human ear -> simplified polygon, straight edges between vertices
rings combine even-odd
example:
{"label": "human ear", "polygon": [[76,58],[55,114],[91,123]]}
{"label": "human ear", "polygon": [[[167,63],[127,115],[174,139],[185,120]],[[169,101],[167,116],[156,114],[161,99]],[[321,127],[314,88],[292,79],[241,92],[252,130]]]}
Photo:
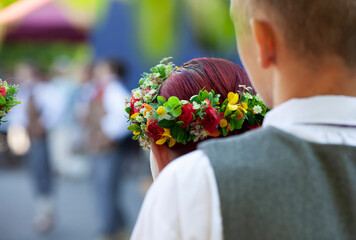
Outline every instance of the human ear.
{"label": "human ear", "polygon": [[276,46],[275,48],[276,42],[275,35],[274,31],[272,27],[269,23],[259,20],[253,18],[253,19],[250,20],[250,23],[254,39],[256,44],[257,50],[258,61],[262,68],[268,68],[273,64],[276,62]]}
{"label": "human ear", "polygon": [[157,162],[157,165],[160,173],[163,169],[163,168],[169,164],[171,160],[170,157],[170,151],[168,146],[164,145],[158,145],[152,142],[151,149]]}

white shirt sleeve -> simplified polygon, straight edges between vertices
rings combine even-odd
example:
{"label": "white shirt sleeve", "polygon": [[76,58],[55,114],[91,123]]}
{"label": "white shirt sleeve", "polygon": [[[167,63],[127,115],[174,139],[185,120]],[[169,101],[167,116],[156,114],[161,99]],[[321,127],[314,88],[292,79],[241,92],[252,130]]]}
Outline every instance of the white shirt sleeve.
{"label": "white shirt sleeve", "polygon": [[151,187],[146,196],[131,238],[133,240],[159,240],[182,239],[202,239],[222,240],[222,219],[220,213],[220,202],[214,173],[209,160],[203,151],[198,150],[188,154],[180,158],[175,160],[164,169]]}

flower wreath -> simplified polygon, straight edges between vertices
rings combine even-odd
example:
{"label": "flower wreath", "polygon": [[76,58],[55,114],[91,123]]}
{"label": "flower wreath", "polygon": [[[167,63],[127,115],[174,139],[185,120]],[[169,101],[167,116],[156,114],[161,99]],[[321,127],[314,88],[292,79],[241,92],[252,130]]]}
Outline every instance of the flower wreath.
{"label": "flower wreath", "polygon": [[220,95],[212,91],[201,90],[198,95],[192,96],[190,101],[177,99],[174,95],[168,99],[158,95],[160,89],[163,83],[172,72],[179,68],[169,61],[172,58],[164,58],[158,65],[150,69],[151,73],[143,73],[142,77],[139,82],[139,87],[132,90],[131,99],[126,101],[130,106],[126,108],[131,124],[128,128],[134,134],[133,139],[140,141],[141,146],[145,149],[149,149],[152,142],[161,145],[168,143],[168,147],[173,147],[177,143],[185,144],[191,141],[197,142],[208,137],[213,137],[226,136],[231,132],[235,130],[253,129],[260,126],[268,109],[264,104],[258,94],[253,96],[252,92],[252,88],[241,85],[244,91],[237,93],[230,92],[222,104],[219,103]]}
{"label": "flower wreath", "polygon": [[7,122],[2,120],[11,109],[15,106],[22,103],[15,97],[18,93],[18,86],[9,84],[5,81],[0,80],[0,126],[2,122]]}

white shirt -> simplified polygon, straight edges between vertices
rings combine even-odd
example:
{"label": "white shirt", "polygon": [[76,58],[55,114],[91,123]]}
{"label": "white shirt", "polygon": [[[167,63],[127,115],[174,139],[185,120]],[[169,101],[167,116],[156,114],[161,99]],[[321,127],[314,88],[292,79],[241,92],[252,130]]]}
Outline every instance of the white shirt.
{"label": "white shirt", "polygon": [[122,83],[115,79],[112,79],[108,84],[105,89],[103,97],[103,106],[107,114],[102,118],[101,123],[101,127],[106,136],[112,140],[116,140],[121,139],[125,137],[130,133],[127,128],[129,124],[128,120],[125,115],[125,99],[130,97],[130,93],[126,89]]}
{"label": "white shirt", "polygon": [[[148,192],[144,202],[131,238],[133,240],[141,240],[202,239],[223,240],[222,218],[220,211],[220,204],[218,190],[213,169],[207,156],[200,149],[175,160],[164,169]],[[277,107],[266,115],[263,126],[272,126],[309,141],[325,144],[339,144],[356,146],[356,98],[341,96],[319,96],[310,98],[291,100]]]}

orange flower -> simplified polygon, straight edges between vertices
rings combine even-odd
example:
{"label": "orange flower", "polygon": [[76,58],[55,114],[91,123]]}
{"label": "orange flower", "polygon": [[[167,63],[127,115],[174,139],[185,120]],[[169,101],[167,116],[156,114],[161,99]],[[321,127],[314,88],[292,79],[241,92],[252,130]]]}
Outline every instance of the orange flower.
{"label": "orange flower", "polygon": [[216,129],[213,133],[209,133],[207,134],[211,137],[219,137],[220,135],[220,133],[218,129]]}
{"label": "orange flower", "polygon": [[236,118],[236,119],[241,120],[243,119],[244,115],[241,110],[240,112],[239,110],[239,113],[237,117]]}
{"label": "orange flower", "polygon": [[220,120],[220,127],[223,128],[227,126],[228,125],[228,121],[224,118]]}
{"label": "orange flower", "polygon": [[147,113],[151,111],[153,111],[153,109],[150,105],[146,104],[143,104],[143,107],[146,109],[143,114],[145,117]]}

